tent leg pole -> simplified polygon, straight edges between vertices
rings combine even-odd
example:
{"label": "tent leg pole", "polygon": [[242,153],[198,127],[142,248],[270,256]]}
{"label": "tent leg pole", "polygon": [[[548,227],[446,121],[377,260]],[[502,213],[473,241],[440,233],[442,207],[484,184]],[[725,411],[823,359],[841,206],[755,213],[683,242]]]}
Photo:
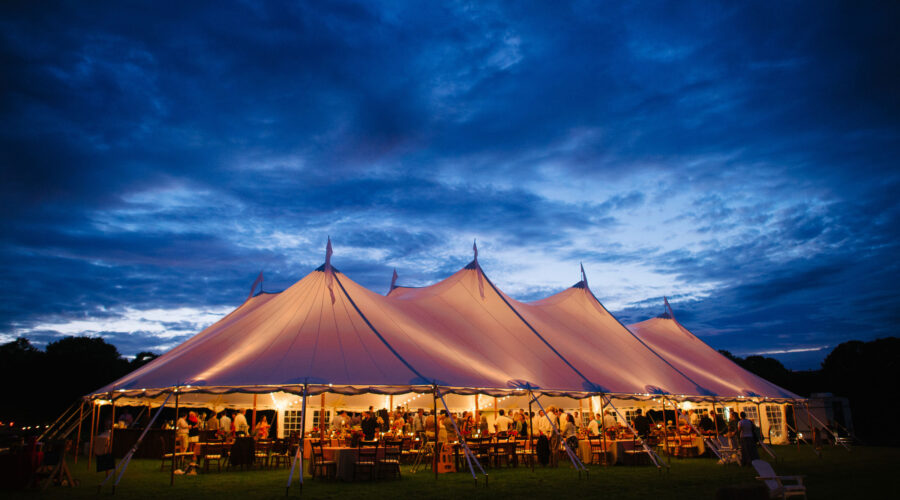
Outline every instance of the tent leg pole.
{"label": "tent leg pole", "polygon": [[608,465],[606,452],[607,453],[608,449],[606,441],[605,416],[605,399],[602,392],[601,395],[601,406],[600,410],[601,416],[601,424],[600,428],[601,436],[602,449],[604,454],[603,459],[604,465]]}
{"label": "tent leg pole", "polygon": [[93,454],[93,446],[96,427],[95,429],[96,423],[95,422],[97,418],[97,406],[94,400],[91,400],[91,426],[89,446],[88,461],[88,468],[90,471]]}
{"label": "tent leg pole", "polygon": [[800,443],[799,430],[796,419],[796,404],[791,403],[792,414],[792,418],[794,429],[796,436],[795,436],[798,452],[800,448]]}
{"label": "tent leg pole", "polygon": [[535,419],[533,418],[532,403],[530,397],[528,405],[529,410],[528,419],[529,417],[528,426],[528,439],[529,461],[531,465],[531,471],[534,472],[534,463],[535,455],[534,457],[535,449],[534,451],[533,432],[533,426]]}
{"label": "tent leg pole", "polygon": [[76,440],[75,442],[74,459],[74,463],[77,464],[80,452],[79,447],[80,447],[81,433],[83,419],[84,401],[83,401],[79,408],[79,421]]}
{"label": "tent leg pole", "polygon": [[668,431],[668,427],[666,415],[665,402],[665,398],[661,396],[662,408],[662,421],[664,436],[664,448],[666,452],[667,458],[667,462],[670,467],[671,461],[671,453],[669,448]]}
{"label": "tent leg pole", "polygon": [[177,437],[177,424],[179,416],[179,395],[176,387],[175,392],[175,412],[173,430],[172,459],[172,464],[170,472],[170,486],[174,486],[174,474],[176,463]]}
{"label": "tent leg pole", "polygon": [[115,417],[116,404],[112,397],[112,393],[110,399],[112,403],[111,410],[111,420],[109,432],[109,439],[108,452],[112,454],[112,448],[114,435],[114,431],[116,422]]}
{"label": "tent leg pole", "polygon": [[437,386],[433,385],[433,411],[434,431],[435,433],[432,462],[432,467],[436,481],[438,477],[437,462],[438,464],[438,438],[439,434],[438,427],[438,420],[436,400],[437,400]]}
{"label": "tent leg pole", "polygon": [[712,415],[715,427],[715,428],[717,439],[718,442],[719,430],[718,425],[718,421],[715,404],[715,398],[713,398],[712,407],[713,410]]}

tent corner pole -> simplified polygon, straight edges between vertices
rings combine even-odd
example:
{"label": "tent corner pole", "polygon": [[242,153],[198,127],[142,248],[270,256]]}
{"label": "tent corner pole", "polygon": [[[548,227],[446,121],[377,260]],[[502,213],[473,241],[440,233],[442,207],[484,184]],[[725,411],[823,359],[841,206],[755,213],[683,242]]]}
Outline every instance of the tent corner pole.
{"label": "tent corner pole", "polygon": [[434,433],[435,431],[434,439],[432,463],[432,467],[436,481],[438,478],[438,472],[437,468],[438,460],[438,436],[439,438],[437,407],[436,403],[437,397],[437,385],[433,383],[433,411]]}
{"label": "tent corner pole", "polygon": [[533,437],[533,428],[535,420],[532,409],[532,402],[533,394],[532,394],[528,404],[529,411],[528,418],[529,418],[528,425],[528,436],[529,440],[528,444],[529,456],[529,461],[531,465],[531,471],[534,472],[534,463],[535,453]]}
{"label": "tent corner pole", "polygon": [[669,447],[668,430],[668,422],[666,416],[665,401],[665,397],[661,397],[662,409],[662,421],[664,437],[664,448],[666,452],[667,458],[667,462],[670,467],[671,461],[671,455]]}
{"label": "tent corner pole", "polygon": [[83,399],[79,408],[79,421],[76,440],[75,442],[74,459],[74,463],[77,464],[80,451],[80,445],[82,425],[83,420],[84,406],[85,402]]}
{"label": "tent corner pole", "polygon": [[97,406],[92,398],[91,403],[91,426],[89,446],[88,462],[87,466],[90,471],[93,454],[93,447],[95,435],[95,423],[97,416]]}
{"label": "tent corner pole", "polygon": [[791,404],[792,414],[792,418],[794,429],[796,435],[795,438],[797,444],[797,448],[799,452],[800,446],[800,442],[799,429],[797,424],[796,415],[796,405],[793,401]]}
{"label": "tent corner pole", "polygon": [[170,471],[170,486],[174,486],[174,474],[176,462],[177,438],[177,424],[179,417],[178,413],[179,411],[179,395],[177,386],[172,390],[175,394],[175,413],[173,421],[173,433],[172,456],[172,463]]}

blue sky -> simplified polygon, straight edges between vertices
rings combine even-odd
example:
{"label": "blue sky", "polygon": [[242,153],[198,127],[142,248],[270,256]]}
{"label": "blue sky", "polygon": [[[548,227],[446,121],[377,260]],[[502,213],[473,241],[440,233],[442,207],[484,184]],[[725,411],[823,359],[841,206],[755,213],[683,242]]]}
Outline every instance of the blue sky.
{"label": "blue sky", "polygon": [[107,3],[10,1],[0,8],[0,342],[24,335],[39,344],[70,334],[102,335],[126,354],[169,348],[241,303],[260,270],[268,291],[282,290],[323,262],[326,235],[335,241],[334,264],[350,277],[375,291],[386,292],[395,267],[403,285],[423,285],[443,278],[471,260],[471,240],[478,238],[482,266],[496,284],[518,299],[537,299],[576,283],[582,261],[595,294],[624,321],[632,323],[662,312],[662,295],[669,295],[679,320],[711,345],[742,355],[767,352],[794,368],[814,368],[838,342],[895,335],[900,309],[898,254],[900,171],[900,8],[891,2],[271,2]]}

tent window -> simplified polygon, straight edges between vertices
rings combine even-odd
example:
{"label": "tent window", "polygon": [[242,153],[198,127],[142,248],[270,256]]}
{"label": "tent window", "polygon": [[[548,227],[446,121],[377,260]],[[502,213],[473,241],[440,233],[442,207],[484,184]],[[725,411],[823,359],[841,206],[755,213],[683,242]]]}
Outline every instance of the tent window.
{"label": "tent window", "polygon": [[299,433],[302,427],[301,412],[300,410],[284,410],[284,431],[285,435],[290,435],[295,432]]}
{"label": "tent window", "polygon": [[629,408],[624,410],[625,417],[628,423],[631,424],[635,415],[636,415],[636,409],[634,408]]}
{"label": "tent window", "polygon": [[776,405],[766,405],[765,407],[766,417],[769,425],[768,432],[772,438],[780,438],[782,435],[782,430],[783,414],[780,406]]}
{"label": "tent window", "polygon": [[331,410],[326,410],[322,411],[318,410],[313,410],[313,426],[322,429],[323,427],[328,425],[331,419]]}
{"label": "tent window", "polygon": [[748,419],[750,419],[755,425],[759,427],[760,423],[758,411],[756,406],[742,406],[742,411],[746,413]]}

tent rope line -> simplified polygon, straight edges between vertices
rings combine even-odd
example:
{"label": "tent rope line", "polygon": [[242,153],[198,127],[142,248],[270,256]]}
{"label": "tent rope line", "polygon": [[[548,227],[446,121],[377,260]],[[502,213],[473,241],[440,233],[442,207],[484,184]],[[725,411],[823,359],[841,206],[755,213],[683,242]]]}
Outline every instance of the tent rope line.
{"label": "tent rope line", "polygon": [[687,380],[695,385],[697,389],[703,389],[708,395],[715,396],[712,392],[705,388],[689,377],[640,338],[632,332],[617,318],[606,309],[589,288],[584,287],[597,304],[627,332],[634,338],[637,340],[646,348],[675,371]]}
{"label": "tent rope line", "polygon": [[417,370],[402,356],[396,351],[392,345],[388,342],[363,313],[349,294],[336,274],[335,273],[334,279],[338,284],[341,290],[347,298],[350,303],[366,324],[385,346],[410,370],[422,381],[429,380]]}
{"label": "tent rope line", "polygon": [[[560,353],[517,311],[507,300],[487,276],[484,276],[484,278],[505,304],[543,343],[592,388],[598,387],[586,377]],[[476,270],[480,275],[485,275],[479,265],[475,260]]]}

